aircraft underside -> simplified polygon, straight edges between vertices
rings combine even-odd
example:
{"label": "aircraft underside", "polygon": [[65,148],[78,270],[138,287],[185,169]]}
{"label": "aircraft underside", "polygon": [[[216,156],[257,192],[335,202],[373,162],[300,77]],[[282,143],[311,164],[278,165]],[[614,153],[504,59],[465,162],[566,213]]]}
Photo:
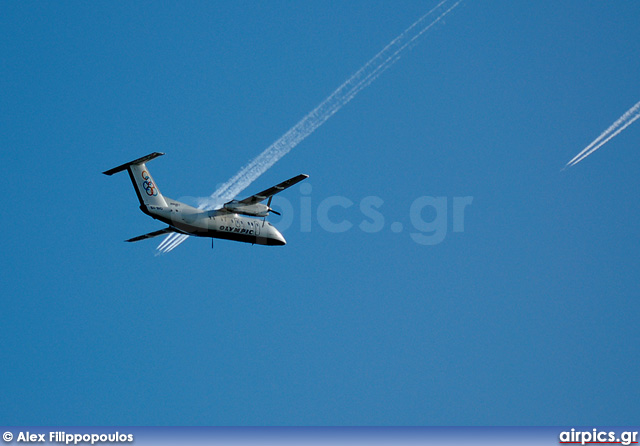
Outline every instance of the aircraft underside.
{"label": "aircraft underside", "polygon": [[191,223],[187,223],[174,220],[170,220],[152,215],[155,218],[166,223],[171,227],[176,229],[176,232],[199,237],[205,237],[229,240],[261,245],[274,246],[281,246],[286,244],[286,241],[280,232],[268,222],[234,215],[230,217],[206,217],[200,218]]}
{"label": "aircraft underside", "polygon": [[275,246],[281,246],[287,244],[282,237],[282,239],[278,239],[251,234],[250,233],[232,232],[212,230],[202,234],[196,233],[190,235],[223,239],[262,245]]}

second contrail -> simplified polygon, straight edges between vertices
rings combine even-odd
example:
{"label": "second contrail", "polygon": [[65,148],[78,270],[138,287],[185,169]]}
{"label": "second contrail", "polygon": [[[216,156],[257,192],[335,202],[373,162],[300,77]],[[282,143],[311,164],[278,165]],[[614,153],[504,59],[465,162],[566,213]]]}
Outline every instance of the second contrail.
{"label": "second contrail", "polygon": [[599,136],[566,164],[565,168],[576,164],[601,147],[625,129],[640,117],[640,102],[638,102],[626,112]]}

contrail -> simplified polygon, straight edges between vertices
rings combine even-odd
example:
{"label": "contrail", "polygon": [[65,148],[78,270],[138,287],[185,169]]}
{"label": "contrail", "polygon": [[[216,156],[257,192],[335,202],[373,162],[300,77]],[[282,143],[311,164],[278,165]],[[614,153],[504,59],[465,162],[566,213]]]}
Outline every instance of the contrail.
{"label": "contrail", "polygon": [[[168,252],[176,246],[189,236],[175,233],[170,235],[175,237],[166,237],[163,241],[157,248],[160,251],[164,252]],[[178,243],[177,240],[182,240]]]}
{"label": "contrail", "polygon": [[359,92],[371,83],[400,57],[400,53],[425,32],[439,21],[459,3],[458,1],[451,7],[426,26],[418,27],[427,17],[440,8],[449,0],[444,0],[434,8],[419,19],[378,53],[320,104],[293,127],[258,156],[243,168],[208,198],[201,202],[205,209],[211,209],[222,204],[219,200],[227,201],[233,198],[326,121],[351,100]]}
{"label": "contrail", "polygon": [[[408,48],[422,35],[440,21],[459,4],[460,0],[447,7],[451,0],[443,0],[421,17],[394,39],[314,109],[305,116],[294,126],[244,167],[235,175],[220,187],[209,197],[200,199],[199,209],[214,209],[234,198],[254,181],[355,97],[358,93],[369,85],[398,60],[404,51]],[[157,248],[160,252],[170,252],[189,236],[174,233],[169,235]],[[441,12],[429,23],[426,19],[437,11]]]}
{"label": "contrail", "polygon": [[610,140],[621,132],[640,117],[640,102],[639,102],[626,112],[599,136],[566,164],[565,168],[571,166],[575,165],[608,142]]}

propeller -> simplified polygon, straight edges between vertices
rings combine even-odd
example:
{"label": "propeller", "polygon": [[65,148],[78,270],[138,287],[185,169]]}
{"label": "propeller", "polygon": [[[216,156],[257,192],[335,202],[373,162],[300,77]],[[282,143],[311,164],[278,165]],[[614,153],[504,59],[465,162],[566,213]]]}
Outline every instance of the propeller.
{"label": "propeller", "polygon": [[[268,201],[267,204],[268,211],[280,216],[281,214],[270,207],[273,196],[274,195],[270,196]],[[263,227],[266,219],[266,215],[263,219]]]}
{"label": "propeller", "polygon": [[267,204],[268,211],[280,216],[281,214],[278,212],[272,209],[270,205],[271,205],[271,203],[273,196],[270,196],[268,201]]}

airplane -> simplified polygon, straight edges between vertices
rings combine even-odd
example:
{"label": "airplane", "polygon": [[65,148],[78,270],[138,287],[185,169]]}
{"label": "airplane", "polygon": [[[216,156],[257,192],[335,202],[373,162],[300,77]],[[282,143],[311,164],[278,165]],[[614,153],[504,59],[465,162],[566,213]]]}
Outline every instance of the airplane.
{"label": "airplane", "polygon": [[[281,246],[287,243],[280,232],[265,219],[272,212],[281,215],[270,207],[273,196],[307,178],[307,174],[301,174],[252,196],[239,201],[234,199],[222,205],[221,209],[211,210],[198,209],[162,195],[147,168],[145,163],[165,154],[160,152],[155,152],[102,173],[109,176],[122,171],[127,170],[139,200],[141,211],[155,219],[167,224],[166,228],[126,240],[126,242],[134,242],[170,233],[176,233],[202,237],[216,238],[261,245]],[[260,202],[269,199],[266,205]],[[261,219],[248,217],[263,217]]]}

